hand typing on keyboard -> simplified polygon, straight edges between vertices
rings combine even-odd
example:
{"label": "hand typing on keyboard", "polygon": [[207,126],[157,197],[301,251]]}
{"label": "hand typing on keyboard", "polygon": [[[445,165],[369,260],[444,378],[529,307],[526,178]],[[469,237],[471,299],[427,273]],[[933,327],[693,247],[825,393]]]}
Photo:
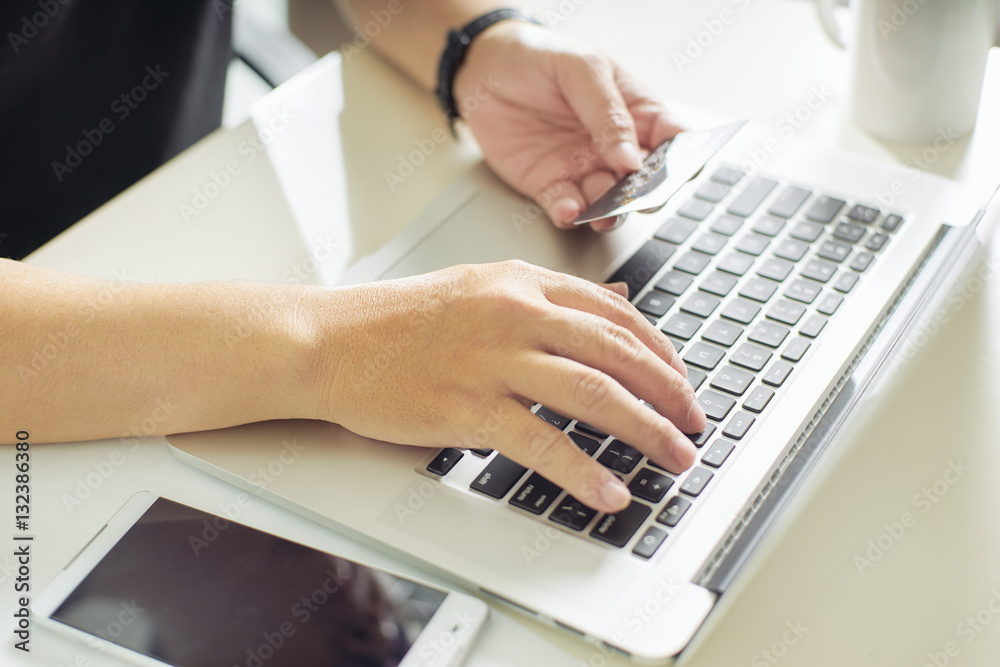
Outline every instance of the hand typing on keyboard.
{"label": "hand typing on keyboard", "polygon": [[[707,420],[686,377],[686,368],[668,340],[623,297],[624,285],[601,286],[516,261],[497,264],[455,267],[423,276],[336,290],[327,307],[319,367],[330,369],[323,395],[328,397],[319,415],[361,434],[394,442],[431,446],[493,448],[538,473],[594,508],[608,513],[628,506],[631,494],[611,470],[584,453],[565,433],[529,412],[536,401],[561,414],[581,419],[628,442],[666,469],[679,472],[692,466],[696,450],[684,433],[701,432]],[[655,412],[638,402],[637,395],[656,407]]]}

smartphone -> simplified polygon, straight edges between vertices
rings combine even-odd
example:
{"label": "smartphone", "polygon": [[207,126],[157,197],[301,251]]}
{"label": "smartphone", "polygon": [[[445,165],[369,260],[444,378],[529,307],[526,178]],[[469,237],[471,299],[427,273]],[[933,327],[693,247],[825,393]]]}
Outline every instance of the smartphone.
{"label": "smartphone", "polygon": [[112,653],[139,665],[199,667],[266,667],[323,665],[329,667],[441,667],[458,665],[487,617],[487,607],[481,600],[357,563],[143,491],[133,496],[33,602],[32,610],[35,621],[79,638],[96,650]]}

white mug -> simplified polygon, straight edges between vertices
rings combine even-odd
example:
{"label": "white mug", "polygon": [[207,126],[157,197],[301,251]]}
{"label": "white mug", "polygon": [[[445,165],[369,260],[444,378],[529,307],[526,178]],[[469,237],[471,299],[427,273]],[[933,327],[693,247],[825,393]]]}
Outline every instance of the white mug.
{"label": "white mug", "polygon": [[850,41],[851,111],[854,121],[874,135],[888,140],[926,142],[945,132],[954,136],[968,133],[975,124],[989,49],[993,43],[997,22],[998,0],[854,0],[854,33],[847,40],[833,15],[834,0],[817,0],[820,18],[826,32],[835,43],[846,49]]}

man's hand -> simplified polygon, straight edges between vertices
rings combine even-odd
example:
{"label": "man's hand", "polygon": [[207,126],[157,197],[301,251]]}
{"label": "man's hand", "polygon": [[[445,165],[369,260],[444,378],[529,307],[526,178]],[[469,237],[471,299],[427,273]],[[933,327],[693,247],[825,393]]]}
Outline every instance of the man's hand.
{"label": "man's hand", "polygon": [[[641,316],[617,290],[624,286],[598,286],[586,281],[514,261],[490,265],[456,267],[418,277],[338,290],[331,304],[350,305],[319,317],[330,324],[316,369],[331,368],[321,416],[358,433],[388,441],[433,446],[490,447],[533,469],[592,507],[609,512],[621,510],[630,502],[628,490],[610,471],[579,450],[566,435],[528,411],[536,401],[566,416],[581,418],[635,446],[661,466],[679,472],[693,465],[695,450],[685,434],[703,431],[707,421],[685,376],[687,370],[667,339]],[[636,396],[654,405],[655,411],[641,404]],[[313,294],[322,300],[328,292]]]}
{"label": "man's hand", "polygon": [[[584,208],[612,187],[624,175],[637,169],[646,153],[682,130],[670,120],[665,108],[637,85],[611,61],[578,42],[537,26],[515,21],[503,21],[474,39],[452,88],[461,113],[480,144],[488,164],[514,188],[538,202],[558,227],[569,228]],[[613,227],[614,219],[591,223],[599,231]]]}

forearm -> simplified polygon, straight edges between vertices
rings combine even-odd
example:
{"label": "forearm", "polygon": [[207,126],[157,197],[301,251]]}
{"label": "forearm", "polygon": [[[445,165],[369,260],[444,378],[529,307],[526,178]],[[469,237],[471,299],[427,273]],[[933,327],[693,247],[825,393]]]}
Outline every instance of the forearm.
{"label": "forearm", "polygon": [[[438,61],[444,48],[447,31],[464,25],[481,14],[500,7],[519,7],[523,3],[498,0],[335,0],[343,13],[366,35],[371,38],[373,46],[385,57],[425,89],[432,90],[436,85]],[[379,27],[378,31],[365,29],[365,25],[373,21]]]}
{"label": "forearm", "polygon": [[0,260],[0,331],[3,353],[0,363],[0,442],[11,438],[18,429],[28,430],[37,442],[158,434],[220,427],[266,419],[316,416],[318,398],[315,357],[317,323],[308,305],[313,288],[237,283],[159,285],[100,281]]}

